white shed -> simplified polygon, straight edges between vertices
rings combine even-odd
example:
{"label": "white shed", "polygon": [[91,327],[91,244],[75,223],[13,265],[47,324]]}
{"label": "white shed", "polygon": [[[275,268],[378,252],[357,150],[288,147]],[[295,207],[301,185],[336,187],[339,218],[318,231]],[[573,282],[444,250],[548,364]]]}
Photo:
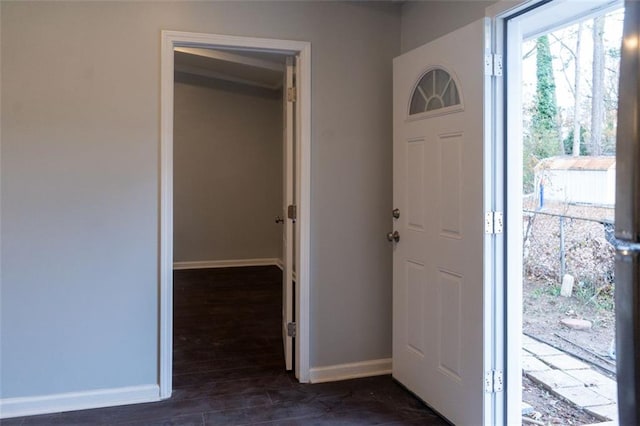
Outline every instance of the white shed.
{"label": "white shed", "polygon": [[581,203],[605,206],[613,206],[615,202],[615,183],[616,163],[615,156],[582,156],[578,157],[561,156],[544,159],[535,166],[536,195],[544,200],[560,201],[570,203]]}

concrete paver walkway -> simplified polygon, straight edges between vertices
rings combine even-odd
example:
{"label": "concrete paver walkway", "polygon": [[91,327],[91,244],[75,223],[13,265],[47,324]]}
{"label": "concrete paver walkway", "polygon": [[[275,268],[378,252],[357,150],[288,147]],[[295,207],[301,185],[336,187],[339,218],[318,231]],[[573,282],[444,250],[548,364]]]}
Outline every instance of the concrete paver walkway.
{"label": "concrete paver walkway", "polygon": [[523,373],[532,380],[538,383],[555,395],[584,410],[602,421],[617,421],[617,386],[615,381],[597,371],[578,359],[564,353],[546,344],[537,341],[527,336],[523,336],[523,346],[522,363]]}

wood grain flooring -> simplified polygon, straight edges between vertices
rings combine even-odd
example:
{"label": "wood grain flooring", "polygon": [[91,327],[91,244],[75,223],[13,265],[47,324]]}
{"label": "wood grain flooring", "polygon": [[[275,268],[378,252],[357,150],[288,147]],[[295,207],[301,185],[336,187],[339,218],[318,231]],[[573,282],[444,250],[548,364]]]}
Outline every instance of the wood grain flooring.
{"label": "wood grain flooring", "polygon": [[341,425],[443,425],[447,423],[388,376],[383,376],[312,385],[298,383],[293,375],[285,371],[281,335],[281,271],[275,267],[250,267],[175,271],[174,276],[174,390],[171,399],[159,402],[1,420],[1,425],[91,425],[95,424],[132,425]]}

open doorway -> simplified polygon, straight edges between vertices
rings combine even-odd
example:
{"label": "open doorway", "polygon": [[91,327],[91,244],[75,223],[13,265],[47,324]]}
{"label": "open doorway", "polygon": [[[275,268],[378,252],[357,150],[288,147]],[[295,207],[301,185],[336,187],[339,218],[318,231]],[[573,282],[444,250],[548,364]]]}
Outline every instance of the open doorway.
{"label": "open doorway", "polygon": [[244,266],[281,265],[283,257],[282,234],[284,163],[283,157],[284,113],[283,91],[285,67],[285,56],[274,54],[259,59],[233,52],[196,48],[177,48],[174,54],[175,79],[174,90],[174,269],[187,269]]}
{"label": "open doorway", "polygon": [[[310,43],[164,31],[162,55],[161,231],[160,366],[159,378],[162,398],[171,397],[173,364],[173,270],[175,249],[179,268],[222,266],[263,265],[280,266],[283,270],[280,319],[286,364],[289,369],[295,352],[295,376],[302,382],[308,382],[309,227],[310,99]],[[206,158],[198,158],[191,171],[187,161],[184,174],[177,176],[175,183],[184,189],[188,198],[199,198],[200,203],[212,202],[202,192],[218,190],[217,205],[207,207],[204,222],[202,216],[195,221],[195,211],[187,207],[184,211],[174,212],[174,169],[183,153],[177,150],[174,163],[174,127],[185,134],[218,131],[234,120],[228,117],[225,123],[195,123],[187,112],[177,124],[173,100],[191,98],[205,104],[212,101],[212,90],[227,100],[226,107],[217,106],[217,115],[222,116],[236,110],[254,120],[261,120],[254,113],[261,112],[268,122],[261,126],[254,122],[246,132],[229,130],[222,139],[231,139],[243,133],[243,141],[236,164],[229,164],[230,157],[219,158],[229,146],[212,148],[210,143],[203,148],[210,150],[209,167]],[[261,238],[268,247],[260,253],[275,253],[274,257],[247,257],[242,242]],[[204,171],[210,171],[215,162],[217,170],[234,176],[238,183],[225,190],[224,177],[213,173],[202,181]],[[213,259],[191,259],[193,246],[208,253]],[[222,222],[223,227],[216,231],[202,229],[210,220]],[[187,231],[187,237],[174,238],[174,216],[177,231]],[[273,280],[274,268],[256,280]],[[244,217],[259,210],[260,220]],[[295,264],[296,288],[294,293],[292,278]],[[242,201],[233,208],[230,197]],[[259,231],[251,222],[264,222]],[[257,197],[264,201],[259,209],[255,204]],[[192,223],[200,221],[199,229],[193,230]],[[176,84],[191,85],[176,89]],[[238,221],[235,227],[223,226]],[[254,194],[247,198],[241,192]]]}
{"label": "open doorway", "polygon": [[506,118],[505,165],[506,207],[508,218],[506,242],[506,270],[508,286],[506,290],[507,370],[507,409],[509,419],[521,418],[524,424],[590,424],[617,419],[617,389],[615,379],[615,318],[613,298],[615,287],[614,260],[615,156],[618,74],[624,12],[620,2],[551,2],[531,2],[506,18],[504,40],[506,57],[505,106]]}
{"label": "open doorway", "polygon": [[244,52],[197,48],[176,48],[174,54],[174,235],[174,263],[173,370],[174,388],[187,389],[203,383],[220,383],[231,371],[240,379],[257,375],[282,373],[293,368],[292,338],[284,325],[292,323],[292,302],[291,261],[294,220],[287,220],[285,204],[295,205],[292,188],[293,165],[289,150],[293,115],[288,115],[290,102],[285,95],[287,87],[293,87],[293,61],[283,54]]}

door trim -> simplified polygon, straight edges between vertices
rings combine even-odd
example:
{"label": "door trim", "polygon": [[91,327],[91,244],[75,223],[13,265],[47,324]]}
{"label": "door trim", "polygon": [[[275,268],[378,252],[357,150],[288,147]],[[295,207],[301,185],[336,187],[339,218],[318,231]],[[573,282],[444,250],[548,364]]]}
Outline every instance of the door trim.
{"label": "door trim", "polygon": [[298,325],[298,336],[296,340],[296,376],[302,383],[309,382],[309,311],[310,299],[309,282],[310,260],[310,174],[311,152],[311,44],[307,42],[172,31],[161,31],[161,94],[160,165],[159,270],[160,291],[159,304],[159,373],[160,399],[170,398],[172,392],[173,286],[173,157],[174,47],[195,47],[246,50],[290,54],[299,56],[298,79],[299,137],[296,144],[298,154],[295,159],[298,172],[297,190],[299,243],[298,248],[299,260],[297,264],[296,321]]}
{"label": "door trim", "polygon": [[[497,333],[498,344],[503,344],[502,359],[499,363],[503,365],[505,376],[505,393],[501,401],[506,424],[519,423],[521,419],[522,385],[521,355],[522,341],[522,249],[522,192],[522,143],[510,143],[521,139],[522,123],[520,104],[521,83],[518,78],[521,72],[521,56],[519,52],[522,39],[588,16],[618,7],[622,0],[597,0],[582,3],[557,0],[501,0],[485,10],[485,15],[491,19],[494,32],[492,52],[502,54],[506,60],[504,66],[505,79],[494,90],[494,106],[492,114],[496,131],[496,151],[494,160],[496,165],[496,178],[500,185],[496,192],[505,212],[505,232],[502,244],[497,253],[497,266],[502,277],[497,282],[498,301],[496,307],[496,313],[498,318]],[[532,14],[546,11],[547,15],[523,28],[522,21],[528,20]]]}

